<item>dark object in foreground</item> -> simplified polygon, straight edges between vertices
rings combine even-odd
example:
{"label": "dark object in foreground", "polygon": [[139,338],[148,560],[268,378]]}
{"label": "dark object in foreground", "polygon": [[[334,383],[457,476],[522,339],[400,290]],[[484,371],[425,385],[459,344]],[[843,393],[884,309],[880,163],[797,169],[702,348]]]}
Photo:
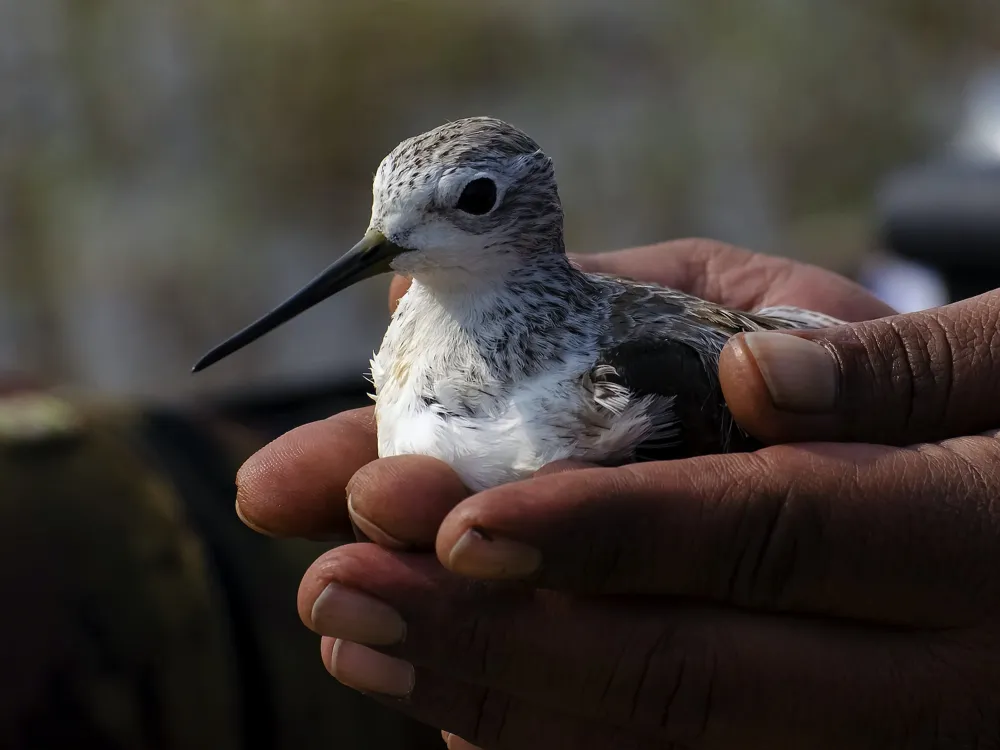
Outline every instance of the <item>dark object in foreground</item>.
{"label": "dark object in foreground", "polygon": [[233,510],[235,471],[247,455],[290,426],[364,403],[363,382],[356,388],[321,388],[248,395],[205,406],[199,413],[140,405],[89,403],[23,387],[0,390],[0,579],[5,606],[0,631],[7,646],[0,700],[0,747],[21,750],[70,747],[175,750],[204,747],[228,750],[395,748],[440,748],[438,732],[406,720],[339,684],[321,666],[317,637],[300,623],[293,604],[301,573],[329,544],[265,538],[242,525]]}

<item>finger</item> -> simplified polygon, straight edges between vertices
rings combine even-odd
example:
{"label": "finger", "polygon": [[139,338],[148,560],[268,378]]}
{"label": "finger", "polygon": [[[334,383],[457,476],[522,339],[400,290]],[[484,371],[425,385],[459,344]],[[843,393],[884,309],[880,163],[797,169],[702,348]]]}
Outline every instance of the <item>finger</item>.
{"label": "finger", "polygon": [[[320,632],[362,643],[373,634],[370,664],[347,683],[356,688],[388,692],[372,681],[394,676],[395,694],[406,694],[424,709],[429,685],[446,678],[481,701],[483,688],[510,701],[601,726],[618,726],[643,739],[700,747],[858,747],[879,737],[883,742],[906,731],[932,731],[940,717],[933,710],[941,692],[962,685],[963,695],[988,689],[991,667],[978,668],[949,650],[966,636],[959,633],[873,630],[862,633],[852,624],[754,614],[666,600],[574,600],[549,592],[491,586],[473,587],[437,567],[425,556],[397,555],[366,545],[352,545],[331,552],[306,573],[300,594],[307,621]],[[365,605],[344,596],[345,591],[389,611],[406,626],[395,645],[387,645],[379,627],[358,627]],[[443,723],[449,710],[461,712],[452,698],[417,717],[469,738],[461,723]],[[950,663],[947,688],[926,679],[943,659]]]}
{"label": "finger", "polygon": [[403,455],[377,460],[365,465],[352,478],[348,487],[348,509],[354,523],[373,542],[392,549],[433,549],[439,524],[454,507],[470,494],[455,472],[446,464],[438,459],[414,455]]}
{"label": "finger", "polygon": [[554,748],[572,748],[576,750],[652,750],[663,747],[648,740],[641,740],[613,727],[561,715],[489,688],[470,685],[433,671],[413,666],[358,644],[324,637],[322,645],[323,660],[329,672],[344,685],[369,694],[394,709],[431,726],[441,727],[456,739],[448,744],[449,750],[466,750],[477,745],[485,750],[550,750]]}
{"label": "finger", "polygon": [[246,461],[237,474],[237,507],[240,517],[254,529],[279,536],[321,538],[350,532],[345,487],[359,468],[378,457],[373,409],[369,407],[340,413],[328,419],[301,426],[274,440]]}
{"label": "finger", "polygon": [[750,311],[765,307],[791,305],[821,312],[846,321],[867,320],[891,315],[895,312],[858,284],[832,272],[788,259],[758,254],[716,241],[701,239],[687,239],[608,253],[574,256],[574,260],[583,270],[614,275],[661,284],[733,308]]}
{"label": "finger", "polygon": [[409,288],[411,281],[409,278],[399,275],[394,275],[390,284],[389,293],[389,309],[391,313],[394,312],[401,298]]}
{"label": "finger", "polygon": [[982,592],[1000,561],[990,509],[1000,478],[1000,443],[988,438],[970,438],[955,445],[921,446],[919,450],[859,445],[782,446],[751,453],[569,472],[503,486],[469,497],[442,522],[436,545],[438,558],[453,571],[478,579],[525,579],[540,587],[591,593],[661,594],[700,597],[754,609],[832,615],[903,624],[962,625],[977,621],[998,598]]}
{"label": "finger", "polygon": [[[550,711],[611,725],[634,724],[646,737],[661,740],[690,735],[699,724],[703,713],[692,710],[682,695],[674,705],[674,725],[666,734],[660,723],[664,709],[650,693],[648,704],[641,709],[634,700],[643,666],[636,661],[662,634],[664,625],[647,611],[623,627],[605,608],[534,607],[537,602],[555,597],[526,589],[493,585],[475,587],[442,569],[429,555],[395,555],[370,545],[349,545],[321,557],[304,576],[298,599],[302,620],[318,633],[380,648],[389,654],[373,658],[369,676],[347,682],[355,688],[398,695],[408,694],[421,683],[420,668],[462,683],[467,692],[472,684],[498,690],[506,696],[515,695]],[[628,659],[615,639],[617,632],[628,636]],[[444,727],[467,738],[458,724]],[[372,684],[373,679],[395,685],[387,689]],[[434,715],[418,717],[442,727]],[[662,684],[660,692],[669,693],[673,685]],[[650,691],[659,674],[645,686]],[[400,660],[417,668],[400,666]]]}
{"label": "finger", "polygon": [[[389,549],[433,550],[440,524],[447,515],[470,494],[453,469],[438,459],[414,455],[403,455],[376,460],[363,466],[352,479],[348,487],[348,509],[355,526],[371,541]],[[560,461],[545,466],[537,472],[536,477],[594,466],[575,461]]]}
{"label": "finger", "polygon": [[753,333],[739,336],[727,345],[720,360],[720,377],[727,403],[741,426],[756,437],[770,443],[809,440],[863,441],[903,445],[977,433],[1000,424],[1000,401],[996,397],[1000,374],[1000,350],[997,335],[1000,312],[1000,291],[933,310],[815,332],[796,334]]}

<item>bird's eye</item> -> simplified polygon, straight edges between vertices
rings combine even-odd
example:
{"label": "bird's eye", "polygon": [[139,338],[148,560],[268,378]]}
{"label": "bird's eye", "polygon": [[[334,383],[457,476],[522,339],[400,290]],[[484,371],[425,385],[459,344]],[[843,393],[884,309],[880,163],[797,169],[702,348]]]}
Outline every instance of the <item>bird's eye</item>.
{"label": "bird's eye", "polygon": [[488,178],[478,178],[469,182],[465,187],[456,204],[457,209],[472,215],[485,215],[494,207],[497,197],[497,185]]}

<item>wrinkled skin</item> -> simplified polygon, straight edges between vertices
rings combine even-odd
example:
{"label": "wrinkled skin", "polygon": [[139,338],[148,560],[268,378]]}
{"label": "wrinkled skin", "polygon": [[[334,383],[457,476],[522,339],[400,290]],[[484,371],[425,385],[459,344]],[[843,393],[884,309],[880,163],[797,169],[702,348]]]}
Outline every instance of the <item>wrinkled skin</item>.
{"label": "wrinkled skin", "polygon": [[[824,331],[737,336],[724,350],[719,371],[728,404],[743,427],[772,446],[756,452],[607,469],[567,463],[546,468],[533,479],[471,495],[445,464],[418,455],[377,459],[371,408],[347,413],[293,430],[252,457],[240,472],[237,506],[243,520],[265,533],[318,537],[345,531],[350,517],[375,544],[350,544],[327,552],[305,573],[299,593],[300,616],[323,640],[323,661],[338,679],[441,729],[450,748],[732,748],[996,747],[1000,740],[1000,430],[1000,348],[995,348],[1000,292],[925,313],[897,316],[855,284],[820,269],[704,241],[690,241],[581,259],[585,267],[663,283],[744,310],[787,303],[815,309],[857,323]],[[390,304],[405,288],[405,280],[394,281]]]}

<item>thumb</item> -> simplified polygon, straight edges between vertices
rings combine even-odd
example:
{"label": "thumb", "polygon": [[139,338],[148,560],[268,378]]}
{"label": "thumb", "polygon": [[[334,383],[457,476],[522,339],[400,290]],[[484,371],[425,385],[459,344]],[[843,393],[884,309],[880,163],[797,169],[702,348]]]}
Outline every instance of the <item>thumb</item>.
{"label": "thumb", "polygon": [[409,288],[411,281],[409,278],[398,274],[393,276],[390,286],[388,303],[390,312],[394,312],[401,298]]}
{"label": "thumb", "polygon": [[977,433],[1000,425],[1000,342],[997,324],[1000,317],[1000,290],[940,308],[817,331],[787,333],[767,332],[740,334],[728,342],[720,357],[720,380],[726,401],[737,422],[756,438],[768,443],[831,440],[905,445]]}

